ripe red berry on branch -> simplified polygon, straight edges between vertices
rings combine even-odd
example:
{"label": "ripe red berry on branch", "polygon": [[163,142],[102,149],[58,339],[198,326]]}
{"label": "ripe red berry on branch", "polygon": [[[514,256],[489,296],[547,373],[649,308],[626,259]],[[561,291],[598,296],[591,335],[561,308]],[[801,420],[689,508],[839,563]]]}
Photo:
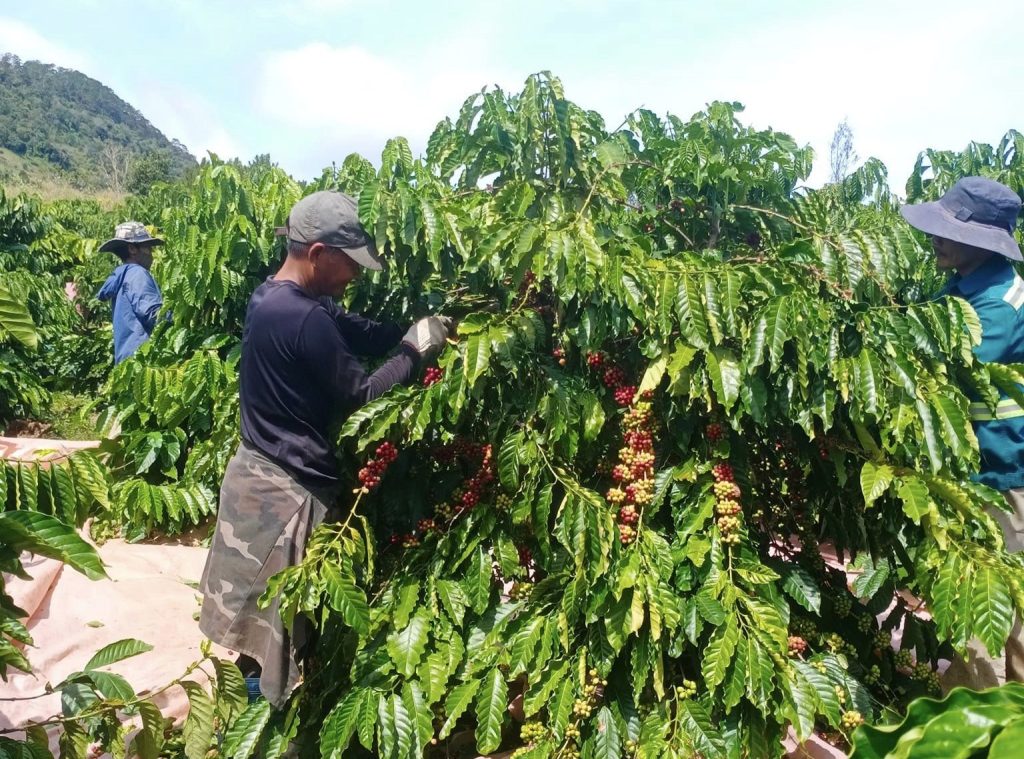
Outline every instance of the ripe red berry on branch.
{"label": "ripe red berry on branch", "polygon": [[532,553],[528,547],[524,546],[518,546],[517,550],[520,564],[522,566],[529,566],[532,561]]}
{"label": "ripe red berry on branch", "polygon": [[730,482],[734,480],[734,473],[732,467],[728,464],[723,462],[715,465],[712,469],[712,474],[717,481],[726,481]]}
{"label": "ripe red berry on branch", "polygon": [[424,371],[423,385],[428,387],[438,382],[443,378],[444,370],[438,367],[429,367]]}
{"label": "ripe red berry on branch", "polygon": [[626,374],[620,367],[614,366],[610,366],[605,369],[602,377],[604,385],[609,388],[617,388],[626,383]]}
{"label": "ripe red berry on branch", "polygon": [[398,453],[397,449],[392,443],[385,441],[378,446],[375,452],[376,458],[371,459],[357,472],[357,477],[363,489],[368,491],[380,485],[381,477],[388,467],[397,457]]}
{"label": "ripe red berry on branch", "polygon": [[621,406],[627,406],[631,405],[636,394],[636,387],[631,385],[623,385],[614,391],[614,398],[617,404]]}
{"label": "ripe red berry on branch", "polygon": [[706,426],[705,433],[708,440],[712,443],[716,443],[724,437],[725,431],[722,425],[717,423],[711,423]]}

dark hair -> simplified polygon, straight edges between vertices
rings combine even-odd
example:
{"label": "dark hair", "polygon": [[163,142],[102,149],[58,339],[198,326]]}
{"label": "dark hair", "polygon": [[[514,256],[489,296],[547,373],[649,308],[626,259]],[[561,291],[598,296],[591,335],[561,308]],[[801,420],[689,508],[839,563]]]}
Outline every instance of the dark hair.
{"label": "dark hair", "polygon": [[288,255],[294,257],[305,257],[309,250],[310,245],[308,244],[290,239],[288,240],[287,249]]}

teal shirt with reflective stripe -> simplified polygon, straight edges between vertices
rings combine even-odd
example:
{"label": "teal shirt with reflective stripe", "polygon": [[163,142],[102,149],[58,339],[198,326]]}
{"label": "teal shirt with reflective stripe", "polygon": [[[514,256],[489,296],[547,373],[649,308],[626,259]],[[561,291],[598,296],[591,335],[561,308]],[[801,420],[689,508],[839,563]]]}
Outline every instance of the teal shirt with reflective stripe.
{"label": "teal shirt with reflective stripe", "polygon": [[[1024,279],[1017,275],[1009,261],[997,254],[966,277],[954,276],[943,292],[965,298],[977,312],[982,328],[982,341],[973,351],[979,359],[986,362],[1011,363],[1024,363]],[[1024,487],[1024,411],[1013,401],[1003,396],[994,413],[986,403],[971,403],[971,418],[978,439],[982,464],[977,480],[1001,491]]]}

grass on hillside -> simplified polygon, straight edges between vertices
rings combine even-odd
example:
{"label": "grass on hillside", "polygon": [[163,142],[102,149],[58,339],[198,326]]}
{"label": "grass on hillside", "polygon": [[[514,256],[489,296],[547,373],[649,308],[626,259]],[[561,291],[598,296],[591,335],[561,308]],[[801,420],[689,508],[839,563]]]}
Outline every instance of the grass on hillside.
{"label": "grass on hillside", "polygon": [[108,189],[83,189],[74,186],[46,161],[39,158],[30,158],[18,155],[7,149],[0,147],[0,184],[8,195],[12,196],[21,193],[37,196],[46,201],[73,199],[87,199],[97,201],[104,210],[109,210],[122,204],[127,195]]}

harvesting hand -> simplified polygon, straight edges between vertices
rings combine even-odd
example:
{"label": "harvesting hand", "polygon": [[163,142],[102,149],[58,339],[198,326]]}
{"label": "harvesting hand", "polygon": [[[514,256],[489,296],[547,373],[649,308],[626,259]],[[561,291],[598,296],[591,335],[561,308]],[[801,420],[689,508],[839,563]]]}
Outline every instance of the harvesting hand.
{"label": "harvesting hand", "polygon": [[420,355],[422,360],[429,360],[438,354],[444,347],[449,334],[454,326],[451,318],[442,316],[431,316],[420,320],[411,326],[403,338],[403,342],[416,350]]}

